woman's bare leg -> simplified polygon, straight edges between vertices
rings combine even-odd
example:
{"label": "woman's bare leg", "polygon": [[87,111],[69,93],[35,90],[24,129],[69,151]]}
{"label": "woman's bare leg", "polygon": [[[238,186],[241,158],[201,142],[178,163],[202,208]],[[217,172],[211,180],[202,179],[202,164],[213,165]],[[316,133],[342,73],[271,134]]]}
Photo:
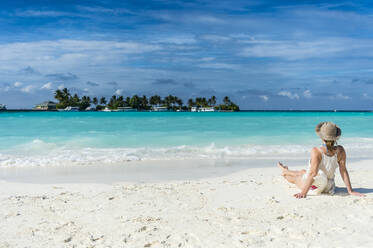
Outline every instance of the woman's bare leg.
{"label": "woman's bare leg", "polygon": [[285,176],[303,176],[306,172],[306,170],[302,169],[304,170],[289,170],[287,166],[285,166],[280,162],[278,162],[278,166],[282,171],[282,175]]}
{"label": "woman's bare leg", "polygon": [[293,184],[297,183],[296,182],[296,176],[287,175],[283,175],[284,178],[289,182]]}
{"label": "woman's bare leg", "polygon": [[295,184],[298,188],[302,189],[304,185],[302,178],[303,176],[306,172],[306,170],[294,171],[289,170],[288,167],[279,162],[278,165],[282,170],[282,174],[286,180],[290,183]]}
{"label": "woman's bare leg", "polygon": [[298,175],[300,176],[296,176],[295,180],[295,184],[299,189],[303,190],[304,184],[303,175]]}
{"label": "woman's bare leg", "polygon": [[284,177],[288,182],[296,185],[299,189],[303,189],[304,185],[304,183],[303,176],[299,175],[295,176],[285,175]]}

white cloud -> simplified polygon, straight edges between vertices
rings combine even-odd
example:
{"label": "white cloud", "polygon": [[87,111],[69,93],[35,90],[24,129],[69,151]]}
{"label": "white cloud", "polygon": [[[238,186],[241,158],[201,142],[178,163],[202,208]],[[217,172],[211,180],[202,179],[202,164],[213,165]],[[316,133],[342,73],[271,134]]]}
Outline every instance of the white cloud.
{"label": "white cloud", "polygon": [[287,91],[281,91],[277,94],[280,96],[288,97],[290,99],[299,99],[299,95],[298,94]]}
{"label": "white cloud", "polygon": [[24,87],[20,90],[25,93],[29,93],[33,90],[34,86],[30,85]]}
{"label": "white cloud", "polygon": [[54,17],[69,16],[76,15],[73,13],[58,11],[49,11],[31,10],[27,10],[25,11],[19,11],[15,13],[16,16],[29,17]]}
{"label": "white cloud", "polygon": [[116,95],[121,95],[122,93],[122,89],[117,89],[115,92]]}
{"label": "white cloud", "polygon": [[40,88],[43,89],[48,89],[48,90],[52,88],[52,86],[53,86],[51,82],[49,82],[45,84]]}
{"label": "white cloud", "polygon": [[208,35],[204,35],[200,36],[200,40],[201,39],[213,42],[221,42],[230,41],[231,39],[231,37],[227,36],[217,35],[212,34]]}
{"label": "white cloud", "polygon": [[7,92],[12,88],[7,84],[6,84],[2,87],[0,87],[0,93],[2,91],[3,92]]}
{"label": "white cloud", "polygon": [[136,13],[130,10],[122,8],[106,8],[99,6],[92,6],[94,7],[88,6],[77,6],[78,9],[83,11],[95,13],[112,14],[136,14]]}
{"label": "white cloud", "polygon": [[130,56],[161,50],[162,46],[158,44],[148,44],[137,42],[100,41],[90,40],[72,40],[67,39],[63,40],[42,41],[32,42],[20,42],[0,44],[0,70],[12,70],[17,71],[21,68],[29,66],[37,68],[44,68],[44,72],[55,72],[57,68],[64,68],[64,70],[73,70],[80,66],[93,66],[102,65],[109,66],[121,64]]}
{"label": "white cloud", "polygon": [[267,102],[269,99],[269,97],[265,95],[260,95],[259,97],[265,102]]}
{"label": "white cloud", "polygon": [[346,100],[351,99],[351,97],[344,95],[341,93],[337,94],[335,97],[338,99]]}
{"label": "white cloud", "polygon": [[368,93],[363,93],[362,95],[364,99],[369,99],[369,100],[373,99],[373,97],[367,94]]}
{"label": "white cloud", "polygon": [[195,20],[200,22],[214,24],[221,24],[226,22],[222,19],[218,18],[214,16],[200,16],[195,19]]}
{"label": "white cloud", "polygon": [[310,90],[306,90],[303,92],[303,96],[306,98],[312,98],[312,92]]}
{"label": "white cloud", "polygon": [[189,44],[194,44],[197,42],[195,38],[191,36],[176,36],[172,37],[167,37],[161,38],[155,41],[155,43],[169,43],[178,45]]}
{"label": "white cloud", "polygon": [[200,59],[200,61],[207,62],[215,60],[215,58],[213,57],[204,57]]}
{"label": "white cloud", "polygon": [[[327,38],[319,40],[307,41],[281,40],[248,40],[244,42],[252,45],[245,48],[239,55],[250,57],[268,58],[272,57],[276,57],[288,60],[294,60],[314,58],[332,57],[345,56],[346,54],[350,54],[354,56],[365,55],[363,54],[358,54],[355,52],[359,49],[361,51],[369,51],[373,48],[373,44],[371,40],[340,38]],[[366,53],[365,56],[373,56],[373,53]]]}
{"label": "white cloud", "polygon": [[237,65],[224,63],[206,63],[198,65],[198,67],[202,68],[213,69],[237,69]]}
{"label": "white cloud", "polygon": [[192,17],[188,18],[188,21],[197,22],[199,22],[205,24],[221,24],[226,22],[222,19],[213,16],[209,16],[205,15],[207,16],[190,16]]}
{"label": "white cloud", "polygon": [[18,82],[18,81],[14,83],[14,87],[20,87],[24,84],[22,82]]}
{"label": "white cloud", "polygon": [[190,14],[192,13],[184,14],[168,12],[156,11],[158,12],[148,13],[149,14],[154,18],[160,19],[169,22],[175,22],[175,21],[184,23],[188,24],[192,23],[196,23],[204,25],[208,25],[211,24],[215,25],[227,23],[225,19],[210,15],[208,15]]}

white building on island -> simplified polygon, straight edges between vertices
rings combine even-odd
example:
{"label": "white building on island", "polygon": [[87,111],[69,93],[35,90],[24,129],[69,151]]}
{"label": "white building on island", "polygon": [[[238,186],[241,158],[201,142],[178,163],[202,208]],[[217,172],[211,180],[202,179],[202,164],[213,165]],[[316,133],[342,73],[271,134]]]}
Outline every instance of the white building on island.
{"label": "white building on island", "polygon": [[215,108],[213,107],[202,107],[198,109],[198,112],[215,112]]}
{"label": "white building on island", "polygon": [[191,112],[214,112],[216,111],[214,107],[192,107],[191,110]]}
{"label": "white building on island", "polygon": [[34,107],[34,110],[46,110],[44,111],[56,110],[56,103],[52,101],[47,101],[43,102],[39,104]]}
{"label": "white building on island", "polygon": [[152,109],[152,111],[157,112],[168,112],[169,111],[167,107],[163,106],[153,106]]}
{"label": "white building on island", "polygon": [[115,112],[137,112],[137,109],[130,107],[119,107],[115,110],[113,111]]}

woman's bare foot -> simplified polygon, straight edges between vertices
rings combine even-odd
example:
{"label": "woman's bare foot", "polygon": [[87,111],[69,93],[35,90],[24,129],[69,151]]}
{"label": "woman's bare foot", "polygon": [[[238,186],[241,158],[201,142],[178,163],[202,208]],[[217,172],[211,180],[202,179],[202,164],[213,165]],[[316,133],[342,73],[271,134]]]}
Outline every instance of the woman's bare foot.
{"label": "woman's bare foot", "polygon": [[284,176],[285,175],[287,170],[288,170],[288,166],[284,166],[281,162],[278,162],[277,166],[278,164],[278,166],[282,171],[282,175]]}

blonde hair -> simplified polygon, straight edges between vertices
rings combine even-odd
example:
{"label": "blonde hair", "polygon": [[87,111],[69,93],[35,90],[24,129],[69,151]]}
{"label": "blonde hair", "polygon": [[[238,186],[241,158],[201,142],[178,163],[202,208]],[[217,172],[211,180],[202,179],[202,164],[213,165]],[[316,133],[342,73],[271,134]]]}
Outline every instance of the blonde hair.
{"label": "blonde hair", "polygon": [[336,142],[332,140],[324,140],[325,143],[328,151],[331,151],[333,148]]}

